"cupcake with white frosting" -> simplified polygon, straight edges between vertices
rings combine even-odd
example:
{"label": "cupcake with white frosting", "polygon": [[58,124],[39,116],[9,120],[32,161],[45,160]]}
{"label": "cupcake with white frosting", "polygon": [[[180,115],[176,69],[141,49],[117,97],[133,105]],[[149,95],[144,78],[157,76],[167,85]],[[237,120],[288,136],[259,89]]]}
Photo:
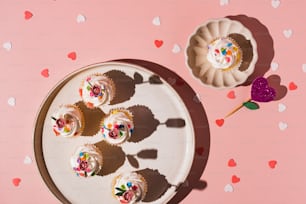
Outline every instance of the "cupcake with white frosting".
{"label": "cupcake with white frosting", "polygon": [[70,137],[75,136],[81,135],[84,128],[84,124],[85,124],[84,120],[84,116],[81,110],[75,105],[69,105],[71,104],[67,105],[62,105],[52,114],[51,119],[52,129],[56,136]]}
{"label": "cupcake with white frosting", "polygon": [[99,173],[102,168],[103,163],[103,159],[101,151],[94,145],[92,144],[84,144],[86,145],[79,146],[74,153],[71,158],[70,161],[71,166],[76,175],[82,177],[90,177],[95,175]]}
{"label": "cupcake with white frosting", "polygon": [[208,45],[207,59],[215,69],[219,69],[223,71],[231,70],[231,69],[239,67],[242,61],[242,52],[238,44],[232,38],[228,37],[222,37],[214,40],[210,43]]}
{"label": "cupcake with white frosting", "polygon": [[98,107],[105,104],[109,104],[112,99],[114,98],[115,94],[115,85],[113,81],[105,75],[97,73],[98,74],[93,74],[87,77],[86,78],[82,83],[80,88],[79,89],[79,94],[81,97],[83,101],[88,108],[93,108]]}
{"label": "cupcake with white frosting", "polygon": [[102,119],[101,126],[101,130],[100,130],[103,137],[107,142],[113,145],[117,145],[121,144],[126,141],[130,138],[134,129],[133,118],[133,116],[131,112],[126,109],[122,108],[116,108],[118,109],[113,109]]}
{"label": "cupcake with white frosting", "polygon": [[126,173],[123,173],[114,178],[112,186],[112,192],[114,197],[122,204],[132,204],[137,203],[143,200],[145,197],[147,190],[147,183],[143,176],[138,173],[134,172],[130,172]]}

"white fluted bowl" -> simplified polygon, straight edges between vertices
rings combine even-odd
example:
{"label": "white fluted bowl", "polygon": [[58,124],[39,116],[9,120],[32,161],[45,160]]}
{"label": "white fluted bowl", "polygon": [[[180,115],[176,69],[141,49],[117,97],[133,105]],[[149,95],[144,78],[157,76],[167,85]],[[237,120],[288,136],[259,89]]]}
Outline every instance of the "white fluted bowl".
{"label": "white fluted bowl", "polygon": [[[250,31],[243,25],[240,22],[226,18],[219,18],[210,20],[199,26],[196,30],[190,37],[188,42],[186,51],[187,65],[191,70],[194,76],[200,80],[205,85],[216,88],[231,88],[244,83],[247,79],[254,71],[258,57],[257,50],[257,44]],[[211,63],[207,60],[208,46],[215,39],[222,37],[229,37],[234,38],[234,36],[240,36],[239,40],[235,39],[241,48],[243,53],[242,62],[239,67],[225,71],[221,69],[214,68]],[[243,40],[240,39],[242,35]]]}

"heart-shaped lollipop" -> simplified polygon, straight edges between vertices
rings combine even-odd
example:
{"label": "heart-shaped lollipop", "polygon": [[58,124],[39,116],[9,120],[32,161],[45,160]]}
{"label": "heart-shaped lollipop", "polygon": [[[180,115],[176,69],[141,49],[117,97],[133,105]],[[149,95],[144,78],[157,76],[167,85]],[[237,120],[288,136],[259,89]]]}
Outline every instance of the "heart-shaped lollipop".
{"label": "heart-shaped lollipop", "polygon": [[276,92],[274,88],[270,87],[266,78],[262,77],[258,77],[253,81],[251,89],[251,99],[258,102],[269,102],[273,100],[276,96]]}
{"label": "heart-shaped lollipop", "polygon": [[[251,110],[254,110],[259,109],[259,105],[255,102],[269,102],[274,100],[276,96],[276,92],[274,88],[270,87],[267,79],[263,77],[258,77],[252,82],[251,91],[251,98],[242,103],[226,115],[222,120],[222,124],[223,126],[224,119],[232,115],[243,107],[245,107]],[[222,126],[221,125],[217,123],[217,121],[220,121],[220,119],[216,121],[217,124],[218,126]]]}

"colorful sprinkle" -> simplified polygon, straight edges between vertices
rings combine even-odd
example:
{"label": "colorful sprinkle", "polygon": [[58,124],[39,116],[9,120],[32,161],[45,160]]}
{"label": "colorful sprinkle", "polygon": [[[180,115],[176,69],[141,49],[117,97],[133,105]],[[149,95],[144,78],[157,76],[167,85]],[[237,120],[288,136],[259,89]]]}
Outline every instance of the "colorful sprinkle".
{"label": "colorful sprinkle", "polygon": [[131,182],[127,182],[127,186],[130,187],[132,186],[132,183]]}

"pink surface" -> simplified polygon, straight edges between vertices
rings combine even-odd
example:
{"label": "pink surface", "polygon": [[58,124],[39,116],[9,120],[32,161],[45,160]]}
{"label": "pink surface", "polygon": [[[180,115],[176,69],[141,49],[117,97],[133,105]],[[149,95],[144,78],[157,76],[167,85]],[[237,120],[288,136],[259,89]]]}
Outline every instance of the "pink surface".
{"label": "pink surface", "polygon": [[[277,8],[272,7],[278,4],[276,0],[255,0],[251,1],[229,0],[228,5],[220,6],[220,0],[166,1],[117,1],[113,0],[95,1],[71,1],[47,0],[43,1],[31,0],[25,1],[8,0],[0,2],[0,67],[1,71],[0,84],[3,91],[0,97],[1,128],[2,132],[0,139],[0,154],[2,158],[0,172],[0,187],[1,203],[7,204],[16,203],[59,203],[44,183],[38,171],[34,160],[32,135],[35,117],[44,98],[53,86],[69,73],[86,65],[113,59],[134,58],[152,61],[175,71],[187,81],[199,95],[208,116],[211,135],[211,145],[209,159],[201,179],[207,182],[207,187],[202,190],[194,190],[181,202],[185,204],[200,203],[218,204],[223,203],[257,204],[262,203],[277,204],[290,203],[301,204],[306,202],[305,196],[306,186],[305,174],[306,170],[305,159],[306,131],[304,111],[306,64],[305,54],[306,48],[304,38],[306,31],[304,26],[306,16],[304,9],[306,5],[303,1],[293,0],[281,1]],[[288,87],[291,81],[298,85],[296,90],[289,90],[283,99],[260,105],[261,109],[254,111],[243,109],[227,119],[221,128],[216,125],[215,120],[222,117],[233,108],[249,97],[250,86],[232,89],[236,96],[233,100],[227,97],[229,90],[216,90],[203,86],[192,75],[186,66],[184,50],[189,36],[198,25],[208,19],[243,14],[257,19],[268,28],[274,43],[274,62],[278,64],[277,69],[269,70],[264,76],[275,74],[280,76],[282,84]],[[151,24],[155,16],[160,16],[161,26]],[[177,44],[182,48],[179,53],[172,53],[173,44]],[[86,17],[86,21],[78,24],[77,17],[80,13]],[[16,100],[16,106],[8,106],[8,101],[13,96]],[[12,178],[21,178],[18,188],[13,185]],[[30,156],[34,162],[24,165],[25,156]],[[269,167],[269,160],[277,160],[274,170]],[[158,48],[154,45],[154,40],[163,40],[162,46]],[[49,69],[49,77],[43,77],[40,72],[45,69]],[[24,11],[29,11],[34,15],[30,18],[25,20]],[[224,188],[229,183],[233,188],[233,192],[225,192]],[[228,167],[229,159],[235,159],[236,166]],[[240,178],[239,183],[232,183],[233,174]],[[72,52],[76,52],[76,59],[72,60],[67,55]],[[292,35],[285,37],[284,30],[292,29]],[[279,103],[286,105],[286,110],[279,112]],[[288,127],[282,131],[279,127],[280,122]],[[7,42],[11,42],[11,50]]]}

